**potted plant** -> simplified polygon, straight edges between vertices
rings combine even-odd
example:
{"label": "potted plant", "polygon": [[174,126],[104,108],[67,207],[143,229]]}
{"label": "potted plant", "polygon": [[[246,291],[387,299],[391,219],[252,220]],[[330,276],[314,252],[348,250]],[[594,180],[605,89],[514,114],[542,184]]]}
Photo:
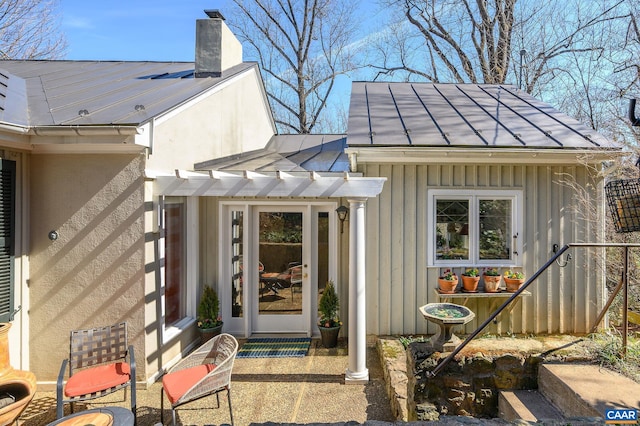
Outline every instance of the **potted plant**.
{"label": "potted plant", "polygon": [[523,273],[510,270],[507,270],[504,274],[504,279],[507,292],[516,292],[525,281],[525,277]]}
{"label": "potted plant", "polygon": [[468,268],[462,275],[463,286],[463,290],[467,292],[476,292],[480,278],[479,271],[477,268]]}
{"label": "potted plant", "polygon": [[440,293],[447,294],[454,293],[458,283],[458,277],[454,272],[449,269],[447,269],[442,276],[440,276],[438,280],[439,288]]}
{"label": "potted plant", "polygon": [[220,334],[222,329],[223,323],[221,316],[219,314],[219,299],[216,291],[211,287],[205,284],[198,307],[198,320],[197,324],[201,334],[202,344],[216,335]]}
{"label": "potted plant", "polygon": [[497,268],[488,268],[484,270],[483,277],[484,287],[484,291],[488,293],[495,293],[499,292],[499,288],[501,279],[501,276]]}
{"label": "potted plant", "polygon": [[318,325],[321,335],[322,345],[327,348],[332,348],[336,346],[339,332],[342,325],[338,315],[339,305],[339,300],[333,281],[329,280],[319,301],[318,308],[320,316],[319,317]]}

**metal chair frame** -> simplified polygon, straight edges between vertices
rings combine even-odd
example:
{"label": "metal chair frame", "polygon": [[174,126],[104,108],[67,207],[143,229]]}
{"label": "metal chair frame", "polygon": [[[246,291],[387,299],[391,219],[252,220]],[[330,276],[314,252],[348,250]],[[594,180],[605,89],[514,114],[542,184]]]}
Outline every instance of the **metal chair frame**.
{"label": "metal chair frame", "polygon": [[[124,399],[127,399],[127,388],[131,387],[131,410],[136,418],[136,369],[133,345],[128,345],[127,326],[126,321],[114,325],[90,329],[71,331],[69,357],[62,362],[57,381],[56,391],[57,397],[56,411],[58,420],[64,416],[64,403],[70,403],[72,414],[74,409],[73,404],[80,401],[90,400],[108,395],[124,388]],[[130,369],[130,378],[126,383],[88,394],[65,398],[64,393],[65,382],[64,378],[68,366],[68,378],[82,370],[89,369],[99,366],[111,364],[116,362],[123,362],[128,364]]]}
{"label": "metal chair frame", "polygon": [[[234,423],[230,391],[231,385],[231,375],[236,354],[238,350],[238,341],[228,333],[221,333],[202,345],[169,370],[166,374],[178,373],[182,370],[207,364],[214,364],[215,368],[203,377],[171,405],[172,415],[172,424],[176,426],[176,407],[215,394],[217,401],[218,408],[220,407],[219,392],[226,390],[232,426]],[[166,392],[163,384],[161,391],[161,421],[164,425],[164,397]]]}

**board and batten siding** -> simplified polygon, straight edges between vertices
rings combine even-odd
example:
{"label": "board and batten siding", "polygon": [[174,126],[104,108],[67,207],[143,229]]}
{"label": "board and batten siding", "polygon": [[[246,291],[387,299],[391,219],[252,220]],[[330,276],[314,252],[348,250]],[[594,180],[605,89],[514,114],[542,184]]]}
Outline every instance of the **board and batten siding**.
{"label": "board and batten siding", "polygon": [[[593,185],[593,178],[584,166],[511,165],[444,165],[360,164],[360,170],[368,177],[386,177],[388,181],[379,197],[367,201],[366,213],[367,239],[366,267],[367,333],[379,335],[396,334],[432,334],[437,332],[436,326],[427,322],[418,311],[419,306],[437,301],[436,290],[440,268],[428,268],[427,247],[431,234],[427,227],[427,189],[487,189],[523,191],[523,236],[522,269],[529,278],[553,256],[553,246],[581,242],[601,242],[603,237],[602,226],[582,216],[587,210],[577,202],[575,190],[562,182],[569,174],[580,186],[590,188],[588,195],[599,217],[603,214],[602,185]],[[602,249],[570,248],[573,259],[564,267],[554,264],[528,288],[532,295],[523,297],[513,305],[511,313],[503,312],[484,332],[497,334],[514,333],[587,333],[592,326],[603,305],[604,277],[596,257]],[[500,306],[506,299],[469,299],[466,305],[476,313],[476,318],[465,326],[464,333],[470,333],[491,315],[489,300],[496,300],[495,307]]]}

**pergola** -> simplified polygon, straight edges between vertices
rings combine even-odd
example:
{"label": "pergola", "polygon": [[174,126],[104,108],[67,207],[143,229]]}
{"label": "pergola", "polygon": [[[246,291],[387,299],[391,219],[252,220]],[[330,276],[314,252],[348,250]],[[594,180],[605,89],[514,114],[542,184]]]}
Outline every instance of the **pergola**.
{"label": "pergola", "polygon": [[369,373],[366,364],[366,298],[365,287],[366,279],[365,256],[366,247],[365,228],[365,204],[368,198],[378,196],[382,190],[386,178],[376,177],[363,177],[359,174],[343,173],[294,172],[263,172],[259,173],[251,171],[236,172],[175,170],[174,173],[167,173],[146,171],[146,177],[153,180],[153,196],[226,197],[333,198],[346,198],[349,203],[350,222],[349,237],[349,332],[348,339],[349,361],[345,379],[346,383],[361,383],[369,380]]}

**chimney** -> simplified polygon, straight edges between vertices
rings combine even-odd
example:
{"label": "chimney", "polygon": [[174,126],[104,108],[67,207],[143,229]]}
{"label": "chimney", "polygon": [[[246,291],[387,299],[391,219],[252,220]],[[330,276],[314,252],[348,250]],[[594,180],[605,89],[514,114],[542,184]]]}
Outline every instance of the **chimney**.
{"label": "chimney", "polygon": [[219,10],[204,10],[209,19],[197,19],[196,24],[195,78],[216,77],[220,77],[225,70],[231,67],[242,63],[242,48],[241,44],[233,34],[224,22],[225,18],[222,15]]}

